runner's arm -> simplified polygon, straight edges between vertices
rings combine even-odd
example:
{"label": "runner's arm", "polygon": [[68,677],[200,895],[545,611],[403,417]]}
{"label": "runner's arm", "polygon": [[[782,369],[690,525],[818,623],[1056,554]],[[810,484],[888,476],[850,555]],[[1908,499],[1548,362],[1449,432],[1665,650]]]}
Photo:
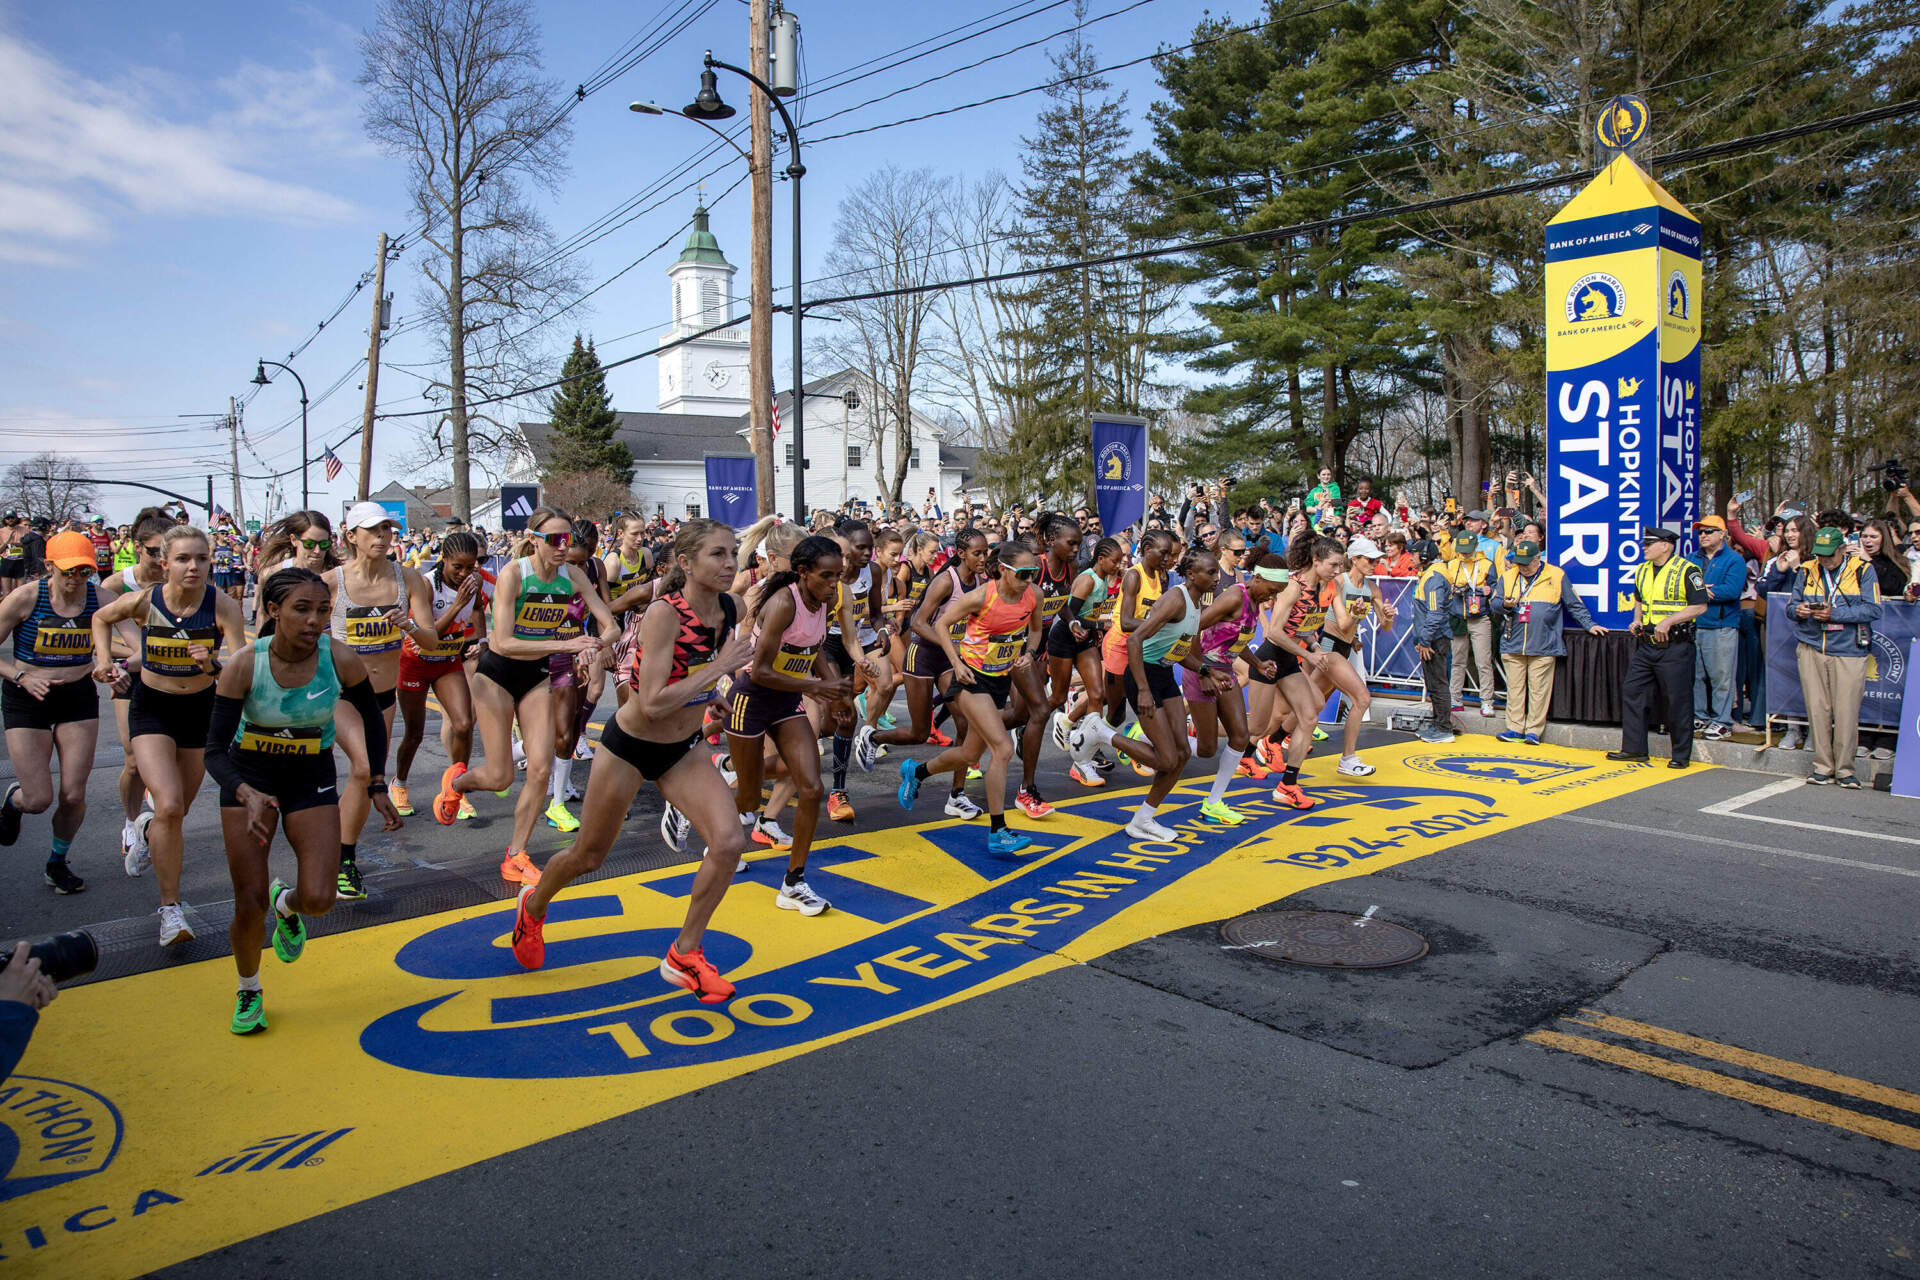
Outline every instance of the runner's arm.
{"label": "runner's arm", "polygon": [[252,686],[254,675],[254,650],[249,646],[223,667],[214,687],[213,705],[204,750],[204,770],[224,789],[238,794],[245,785],[230,753],[238,732],[245,699]]}
{"label": "runner's arm", "polygon": [[985,607],[987,591],[995,589],[994,584],[988,581],[954,599],[940,612],[933,634],[934,640],[945,653],[950,663],[957,670],[963,663],[957,651],[951,629],[965,622]]}
{"label": "runner's arm", "polygon": [[[13,632],[32,611],[37,599],[37,584],[29,583],[10,592],[0,604],[0,652],[5,652],[10,659],[10,646],[6,644]],[[11,670],[0,671],[0,675],[8,680],[19,681],[24,669],[20,663],[10,661]],[[96,654],[98,649],[96,635]]]}
{"label": "runner's arm", "polygon": [[378,704],[364,662],[358,654],[328,635],[322,642],[330,645],[336,673],[341,685],[341,698],[355,708],[362,720],[368,759],[381,763],[381,767],[369,778],[369,794],[383,793],[386,788],[384,763],[386,759],[387,731],[385,716]]}

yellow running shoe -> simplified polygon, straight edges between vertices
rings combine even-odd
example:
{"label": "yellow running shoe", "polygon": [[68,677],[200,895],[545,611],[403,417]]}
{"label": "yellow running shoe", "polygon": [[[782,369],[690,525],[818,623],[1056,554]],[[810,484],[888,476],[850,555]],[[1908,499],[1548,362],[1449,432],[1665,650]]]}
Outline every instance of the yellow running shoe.
{"label": "yellow running shoe", "polygon": [[558,798],[551,800],[544,814],[546,822],[564,833],[570,833],[577,830],[579,826],[578,821]]}

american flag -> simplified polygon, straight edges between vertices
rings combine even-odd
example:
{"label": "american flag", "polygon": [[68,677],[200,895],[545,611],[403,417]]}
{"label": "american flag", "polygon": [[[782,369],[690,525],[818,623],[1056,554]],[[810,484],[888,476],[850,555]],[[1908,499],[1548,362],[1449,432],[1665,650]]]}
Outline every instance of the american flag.
{"label": "american flag", "polygon": [[327,481],[331,482],[337,478],[343,469],[343,465],[334,453],[328,446],[324,451],[323,458],[324,473]]}
{"label": "american flag", "polygon": [[781,429],[781,421],[778,406],[778,399],[777,394],[772,398],[771,417],[771,436],[776,439]]}

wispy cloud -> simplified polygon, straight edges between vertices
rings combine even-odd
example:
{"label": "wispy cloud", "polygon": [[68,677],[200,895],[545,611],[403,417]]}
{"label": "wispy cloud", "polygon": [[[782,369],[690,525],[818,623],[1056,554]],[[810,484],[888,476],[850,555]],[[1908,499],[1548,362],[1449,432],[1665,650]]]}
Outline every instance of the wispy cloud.
{"label": "wispy cloud", "polygon": [[198,121],[176,118],[193,113],[192,101],[159,87],[163,76],[135,71],[107,83],[72,71],[9,32],[0,31],[0,198],[0,261],[56,262],[79,241],[100,238],[128,213],[164,216],[248,216],[309,223],[346,220],[356,212],[350,202],[329,192],[267,176],[263,161],[290,138],[298,140],[298,155],[353,153],[361,146],[353,127],[353,94],[321,60],[292,71],[246,63],[216,84],[221,101],[202,105]]}

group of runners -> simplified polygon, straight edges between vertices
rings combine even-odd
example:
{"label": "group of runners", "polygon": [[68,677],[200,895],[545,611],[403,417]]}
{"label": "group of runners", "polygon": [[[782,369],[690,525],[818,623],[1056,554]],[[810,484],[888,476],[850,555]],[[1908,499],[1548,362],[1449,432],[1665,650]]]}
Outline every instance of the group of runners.
{"label": "group of runners", "polygon": [[[1052,814],[1037,777],[1044,742],[1068,753],[1073,784],[1098,788],[1121,757],[1152,782],[1126,828],[1137,839],[1175,838],[1155,816],[1192,758],[1209,760],[1215,776],[1200,818],[1227,827],[1246,820],[1226,800],[1235,776],[1274,780],[1275,802],[1310,808],[1299,778],[1321,710],[1336,690],[1351,702],[1338,772],[1371,774],[1354,750],[1369,696],[1352,651],[1368,611],[1389,629],[1394,617],[1369,577],[1377,551],[1367,540],[1295,539],[1284,559],[1229,533],[1215,549],[1184,547],[1170,531],[1149,530],[1136,551],[1102,537],[1086,556],[1080,523],[1063,513],[1038,518],[1031,543],[962,530],[950,544],[847,520],[820,534],[768,519],[743,536],[712,520],[687,519],[657,565],[633,520],[615,520],[602,557],[595,525],[548,506],[532,512],[514,558],[489,574],[478,537],[456,530],[426,573],[393,559],[396,527],[383,507],[357,503],[337,535],[321,512],[294,512],[262,537],[253,612],[215,583],[217,542],[155,510],[132,526],[138,562],[102,577],[86,536],[59,534],[46,545],[47,573],[0,600],[0,653],[7,745],[19,781],[0,798],[0,845],[18,840],[23,816],[53,809],[47,884],[65,894],[84,888],[66,857],[83,820],[99,715],[96,685],[107,685],[124,746],[122,860],[129,876],[155,872],[163,947],[193,938],[179,898],[183,821],[207,773],[215,779],[235,904],[230,934],[239,980],[232,1031],[262,1030],[261,950],[298,960],[310,918],[366,893],[355,848],[373,813],[390,832],[414,811],[409,785],[433,700],[448,763],[426,808],[441,825],[473,816],[478,793],[518,794],[499,874],[518,886],[510,946],[523,967],[542,967],[546,911],[555,895],[605,862],[641,786],[652,783],[665,802],[660,835],[678,853],[705,845],[681,931],[660,963],[662,978],[714,1003],[734,990],[702,952],[703,931],[753,846],[786,852],[776,906],[811,918],[831,906],[805,879],[819,818],[852,822],[847,770],[872,770],[885,750],[933,744],[938,754],[899,762],[898,803],[913,811],[929,778],[947,779],[946,815],[978,818],[968,783],[981,783],[989,852],[1017,858],[1033,837],[1007,824],[1007,795],[1030,822]],[[574,752],[609,674],[617,690],[582,792],[573,785]],[[542,817],[573,840],[539,868],[527,848]],[[278,828],[296,856],[292,880],[271,877],[268,852]],[[889,711],[905,685],[904,725]]]}

